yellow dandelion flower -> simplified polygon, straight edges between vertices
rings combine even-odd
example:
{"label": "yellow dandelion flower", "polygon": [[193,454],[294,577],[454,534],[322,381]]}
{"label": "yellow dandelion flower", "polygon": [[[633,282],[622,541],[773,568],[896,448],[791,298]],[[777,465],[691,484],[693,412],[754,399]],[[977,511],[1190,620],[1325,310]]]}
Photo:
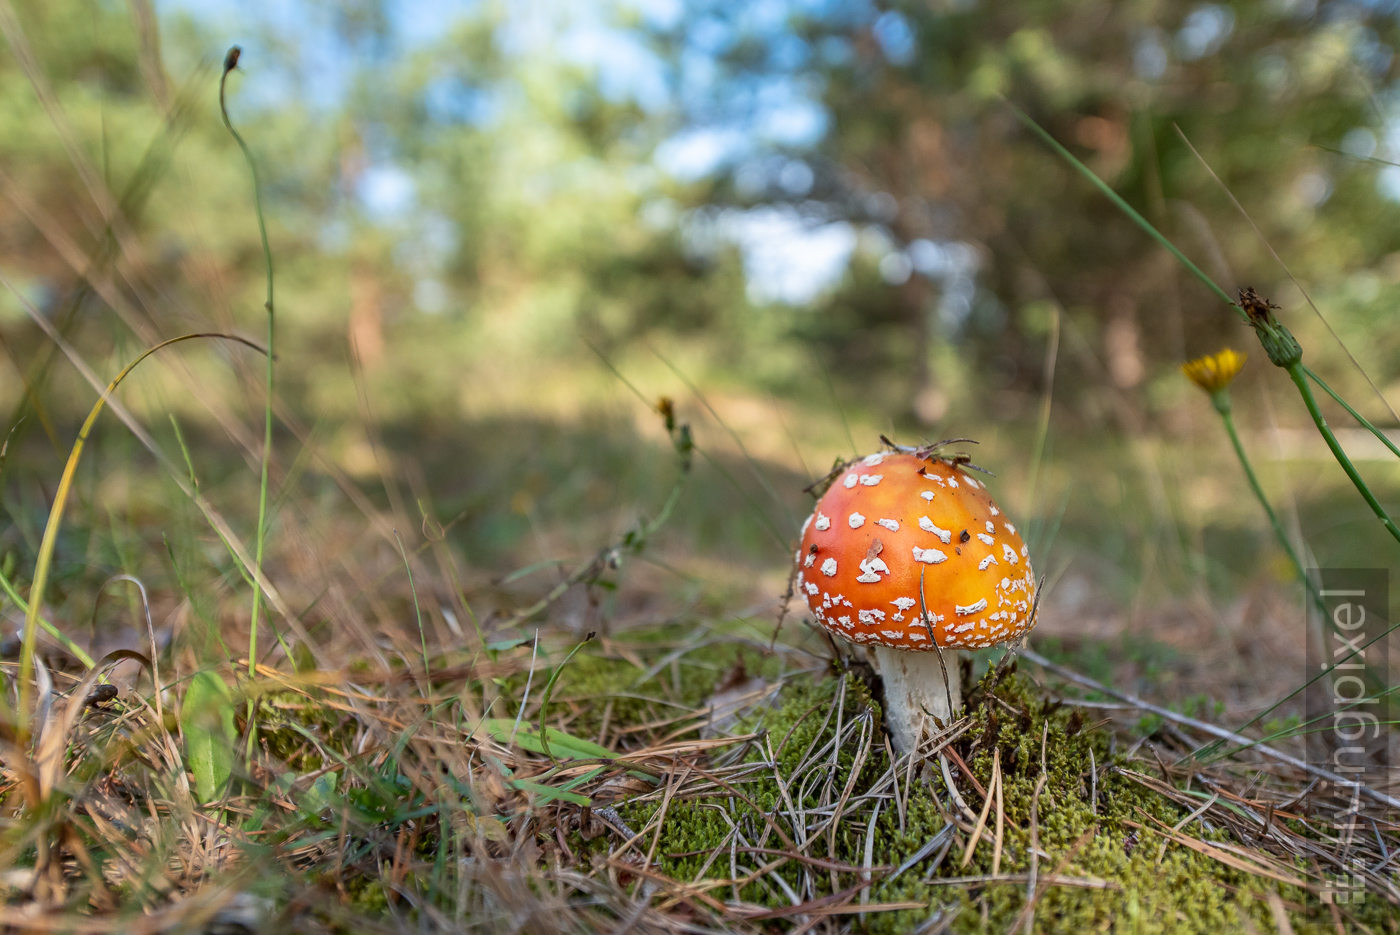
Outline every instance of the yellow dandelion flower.
{"label": "yellow dandelion flower", "polygon": [[1196,359],[1182,365],[1182,371],[1191,381],[1213,396],[1227,388],[1229,384],[1241,370],[1247,358],[1245,354],[1227,348],[1214,355],[1210,355]]}

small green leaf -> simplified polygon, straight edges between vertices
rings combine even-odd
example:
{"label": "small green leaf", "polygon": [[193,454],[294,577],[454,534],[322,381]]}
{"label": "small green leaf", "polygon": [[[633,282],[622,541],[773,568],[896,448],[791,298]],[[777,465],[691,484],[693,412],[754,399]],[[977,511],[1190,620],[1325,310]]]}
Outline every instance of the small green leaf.
{"label": "small green leaf", "polygon": [[184,737],[188,764],[195,777],[197,798],[203,803],[215,801],[225,793],[231,775],[236,735],[233,698],[225,682],[212,672],[205,671],[194,674],[181,706],[180,715],[181,730]]}
{"label": "small green leaf", "polygon": [[583,806],[591,806],[591,799],[584,795],[559,789],[528,780],[517,779],[511,781],[511,785],[522,791],[533,793],[548,801],[554,799],[565,801]]}
{"label": "small green leaf", "polygon": [[302,805],[305,810],[313,814],[318,814],[331,806],[338,782],[338,772],[334,771],[322,775],[315,780],[304,796]]}
{"label": "small green leaf", "polygon": [[[516,730],[516,723],[512,718],[486,719],[482,725],[495,741],[505,744],[511,742],[513,732],[515,745],[531,752],[544,753],[545,749],[538,728],[523,723]],[[600,758],[615,759],[617,754],[592,742],[575,737],[554,728],[548,728],[547,738],[550,752],[559,757],[582,759]]]}

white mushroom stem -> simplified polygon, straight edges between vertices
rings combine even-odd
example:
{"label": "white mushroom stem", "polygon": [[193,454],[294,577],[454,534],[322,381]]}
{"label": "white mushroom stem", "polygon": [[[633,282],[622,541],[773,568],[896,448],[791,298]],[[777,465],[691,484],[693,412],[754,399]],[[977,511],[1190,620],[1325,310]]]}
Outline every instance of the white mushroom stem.
{"label": "white mushroom stem", "polygon": [[875,645],[873,649],[876,665],[884,686],[884,710],[894,746],[899,753],[908,753],[914,750],[924,734],[936,730],[929,717],[935,717],[947,724],[952,720],[949,705],[950,698],[955,709],[961,707],[962,698],[957,650],[942,650],[942,665],[938,651],[911,651]]}

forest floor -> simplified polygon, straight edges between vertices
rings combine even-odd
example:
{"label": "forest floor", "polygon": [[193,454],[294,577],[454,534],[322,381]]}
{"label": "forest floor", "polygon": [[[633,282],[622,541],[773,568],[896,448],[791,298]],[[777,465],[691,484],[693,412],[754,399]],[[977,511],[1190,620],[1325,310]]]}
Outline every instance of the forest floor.
{"label": "forest floor", "polygon": [[[1030,645],[1011,661],[995,652],[963,655],[966,707],[905,756],[886,740],[878,678],[781,600],[783,576],[717,510],[751,514],[755,496],[705,451],[718,476],[681,498],[693,451],[687,430],[666,416],[673,452],[657,445],[645,459],[507,434],[526,453],[494,459],[453,502],[406,459],[379,505],[304,439],[305,451],[279,480],[267,574],[273,581],[257,642],[251,639],[247,576],[200,517],[132,507],[130,524],[77,509],[58,551],[50,619],[91,621],[91,671],[44,637],[28,729],[4,732],[0,924],[17,930],[103,932],[989,932],[1400,932],[1396,806],[1383,782],[1352,802],[1307,747],[1297,701],[1269,709],[1306,671],[1294,584],[1259,576],[1226,603],[1204,589],[1166,600],[1141,586],[1128,607],[1094,589],[1112,576],[1086,551],[1057,568]],[[567,505],[598,493],[626,506],[607,534],[560,517],[557,530],[596,542],[628,529],[585,561],[555,560],[580,548],[548,540],[523,462]],[[162,504],[162,481],[117,469],[100,476],[105,502]],[[12,503],[11,545],[34,547],[48,503]],[[247,505],[247,490],[204,474],[199,489]],[[688,510],[686,535],[668,543],[662,523]],[[13,605],[23,611],[15,565],[2,569]],[[505,573],[524,541],[542,558]],[[301,493],[299,473],[314,461],[324,469]],[[125,606],[102,595],[117,580],[127,583]],[[1220,744],[1220,731],[1244,726],[1248,741]],[[677,479],[663,496],[655,478]]]}
{"label": "forest floor", "polygon": [[[200,788],[199,720],[128,691],[109,701],[80,692],[55,693],[49,729],[69,735],[66,777],[42,741],[30,763],[43,807],[7,822],[12,835],[3,922],[17,928],[84,931],[919,932],[1396,932],[1400,915],[1390,862],[1400,851],[1390,809],[1362,799],[1355,834],[1335,833],[1336,791],[1302,770],[1254,750],[1210,752],[1189,718],[1153,715],[1112,688],[1097,692],[1024,659],[998,669],[988,657],[962,660],[970,690],[963,715],[926,739],[916,756],[895,755],[882,729],[878,680],[794,617],[776,643],[770,621],[730,617],[622,627],[592,639],[490,634],[471,650],[437,651],[408,633],[387,666],[364,657],[335,670],[309,659],[259,667],[256,681],[241,675],[244,660],[222,675],[239,689],[228,737],[257,736],[251,756],[239,751],[226,784],[211,797]],[[1190,687],[1192,665],[1162,644],[1125,663],[1170,695]],[[1050,629],[1041,645],[1063,664],[1092,670],[1105,641],[1069,638]],[[26,795],[23,769],[8,773],[12,791]]]}

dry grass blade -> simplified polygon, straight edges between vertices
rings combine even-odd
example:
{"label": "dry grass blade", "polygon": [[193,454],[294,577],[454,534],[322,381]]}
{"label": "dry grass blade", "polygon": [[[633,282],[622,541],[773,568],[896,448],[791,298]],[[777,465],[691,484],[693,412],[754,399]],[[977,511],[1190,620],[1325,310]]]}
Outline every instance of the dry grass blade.
{"label": "dry grass blade", "polygon": [[[661,839],[666,814],[669,809],[672,798],[677,787],[683,785],[692,768],[687,765],[686,772],[677,780],[668,781],[666,793],[661,806],[657,814],[655,834],[645,859],[646,865],[652,866],[658,846]],[[672,775],[674,776],[675,761],[672,760]]]}
{"label": "dry grass blade", "polygon": [[871,877],[871,868],[873,863],[874,845],[881,803],[877,801],[867,824],[862,879],[865,885],[860,894],[860,902],[863,906],[868,903]]}
{"label": "dry grass blade", "polygon": [[952,758],[953,762],[957,765],[962,775],[966,777],[976,790],[979,795],[985,797],[990,794],[989,789],[983,787],[972,772],[956,749],[949,745],[946,749],[947,756]]}
{"label": "dry grass blade", "polygon": [[88,702],[88,691],[108,667],[124,660],[138,661],[150,674],[158,694],[160,686],[154,683],[155,671],[151,660],[139,652],[122,649],[105,654],[51,711],[46,723],[37,728],[38,746],[34,753],[33,767],[39,783],[39,801],[46,800],[65,774],[65,756],[73,726]]}
{"label": "dry grass blade", "polygon": [[1266,896],[1278,935],[1294,935],[1294,931],[1282,901],[1277,892],[1270,890]]}
{"label": "dry grass blade", "polygon": [[743,918],[754,921],[785,918],[801,915],[831,915],[889,911],[911,908],[926,908],[923,902],[859,905],[851,906],[847,905],[861,889],[861,884],[857,885],[823,897],[779,909],[759,911],[743,911],[739,913]]}
{"label": "dry grass blade", "polygon": [[[1149,815],[1141,813],[1146,820],[1157,826],[1157,830],[1171,841],[1180,844],[1237,870],[1308,890],[1316,889],[1315,885],[1308,881],[1274,868],[1262,865],[1258,862],[1262,855],[1256,855],[1254,859],[1248,859],[1240,855],[1236,850],[1210,844],[1173,831],[1170,827]],[[1124,822],[1130,826],[1147,827],[1133,822]]]}
{"label": "dry grass blade", "polygon": [[[983,792],[984,800],[983,809],[978,816],[959,866],[965,868],[969,865],[978,842],[985,827],[993,802],[994,797],[991,791]],[[998,746],[993,755],[993,777],[991,781],[994,787],[1000,770],[1000,749]]]}
{"label": "dry grass blade", "polygon": [[977,816],[966,803],[956,785],[951,774],[948,758],[942,755],[938,757],[946,788],[955,806],[964,818],[970,823],[975,825],[978,820]]}
{"label": "dry grass blade", "polygon": [[827,830],[828,858],[834,860],[836,856],[836,832],[846,805],[860,776],[873,741],[873,734],[878,728],[867,714],[862,720],[861,725],[863,741],[855,758],[847,781],[830,819]]}
{"label": "dry grass blade", "polygon": [[886,882],[892,882],[906,871],[928,857],[941,847],[946,848],[951,846],[955,825],[950,823],[945,825],[891,874]]}
{"label": "dry grass blade", "polygon": [[[1033,792],[1031,803],[1030,848],[1030,868],[1027,881],[1026,909],[1023,913],[1024,919],[1025,935],[1030,935],[1034,925],[1034,908],[1038,886],[1038,862],[1040,854],[1039,827],[1039,800],[1048,775],[1043,768]],[[995,863],[993,873],[996,874]],[[1016,928],[1013,923],[1012,932]],[[1063,865],[1056,871],[1062,870]]]}
{"label": "dry grass blade", "polygon": [[28,698],[30,673],[32,668],[38,629],[38,619],[62,516],[86,440],[109,398],[132,371],[147,358],[158,351],[177,343],[201,338],[230,340],[261,351],[257,345],[238,336],[219,333],[194,333],[171,338],[145,350],[121,370],[107,386],[89,412],[74,443],[58,485],[40,544],[30,593],[20,660],[19,683],[19,713],[22,733],[28,730],[23,723],[29,712]]}
{"label": "dry grass blade", "polygon": [[[1204,803],[1171,827],[1174,832],[1180,832],[1192,822],[1208,811],[1218,800],[1221,795],[1217,792]],[[1165,857],[1169,841],[1163,841],[1155,864],[1160,867]]]}
{"label": "dry grass blade", "polygon": [[[992,870],[994,876],[999,874],[1004,840],[1004,779],[1000,764],[998,747],[997,756],[994,760],[993,774],[991,782],[995,790],[996,806],[996,816]],[[1044,773],[1037,784],[1036,794],[1032,800],[1032,868],[1034,868],[1035,850],[1037,846],[1035,838],[1035,806],[1040,788],[1044,780]]]}
{"label": "dry grass blade", "polygon": [[[1028,882],[1030,874],[1005,874],[998,877],[985,875],[939,878],[930,880],[929,884],[934,886],[1003,885],[1021,885]],[[1041,886],[1062,886],[1076,888],[1102,890],[1118,890],[1122,887],[1117,882],[1090,877],[1069,877],[1056,874],[1048,875],[1040,874],[1038,878]]]}

